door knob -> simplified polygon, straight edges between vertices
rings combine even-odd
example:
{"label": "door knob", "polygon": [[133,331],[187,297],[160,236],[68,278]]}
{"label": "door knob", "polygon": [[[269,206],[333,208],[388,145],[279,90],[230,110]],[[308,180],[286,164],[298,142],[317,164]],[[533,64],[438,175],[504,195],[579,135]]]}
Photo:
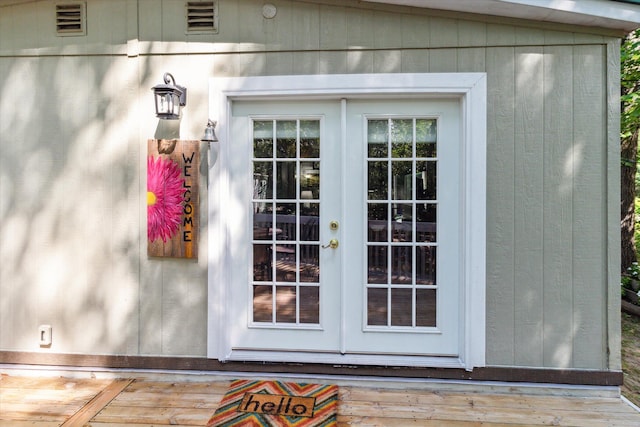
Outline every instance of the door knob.
{"label": "door knob", "polygon": [[324,249],[329,248],[334,249],[338,248],[339,244],[339,243],[338,239],[331,239],[327,245],[323,245],[322,248]]}

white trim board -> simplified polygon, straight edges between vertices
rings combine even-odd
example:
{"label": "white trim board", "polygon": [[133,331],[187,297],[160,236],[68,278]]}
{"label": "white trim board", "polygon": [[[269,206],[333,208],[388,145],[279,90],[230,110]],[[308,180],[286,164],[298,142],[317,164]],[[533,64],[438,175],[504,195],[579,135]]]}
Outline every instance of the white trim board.
{"label": "white trim board", "polygon": [[640,26],[640,5],[608,0],[454,0],[363,0],[368,2],[434,9],[525,19],[548,22],[606,28],[627,31],[631,31]]}
{"label": "white trim board", "polygon": [[[209,194],[208,327],[207,357],[226,361],[233,357],[228,351],[228,328],[222,327],[226,316],[228,283],[225,273],[229,254],[225,250],[228,241],[226,225],[231,209],[228,191],[229,185],[226,167],[227,156],[225,147],[228,143],[232,101],[236,100],[281,99],[317,99],[417,97],[457,97],[461,99],[462,154],[465,167],[461,196],[463,200],[462,244],[463,248],[461,297],[462,329],[459,359],[425,358],[419,361],[412,357],[394,357],[393,365],[447,367],[463,367],[469,370],[485,365],[486,321],[486,130],[487,93],[485,73],[414,73],[410,74],[365,74],[210,78],[209,117],[218,122],[219,154],[216,163],[211,165]],[[314,355],[286,353],[285,361],[331,363],[340,363],[341,357],[338,353],[333,359],[326,354]],[[384,357],[376,358],[354,354],[349,356],[349,363],[356,364],[384,363]],[[245,355],[246,360],[273,360],[273,352],[252,352]]]}

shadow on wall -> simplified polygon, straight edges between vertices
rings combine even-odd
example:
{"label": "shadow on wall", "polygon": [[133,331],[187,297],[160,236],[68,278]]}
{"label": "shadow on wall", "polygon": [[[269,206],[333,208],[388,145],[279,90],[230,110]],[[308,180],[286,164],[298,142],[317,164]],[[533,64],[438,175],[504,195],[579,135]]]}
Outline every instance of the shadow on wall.
{"label": "shadow on wall", "polygon": [[[179,337],[192,340],[198,336],[203,354],[206,342],[206,285],[195,287],[186,277],[166,272],[195,267],[146,260],[146,212],[142,197],[145,181],[146,140],[140,141],[141,122],[137,116],[140,61],[114,57],[0,58],[0,143],[4,148],[0,153],[0,232],[3,236],[0,243],[0,350],[68,352],[94,354],[182,353]],[[38,327],[42,324],[52,324],[53,338],[51,347],[41,348],[38,344]],[[204,321],[198,316],[189,316],[195,311],[205,313]],[[150,91],[144,110],[153,104]]]}
{"label": "shadow on wall", "polygon": [[[7,149],[0,152],[0,232],[13,238],[0,240],[0,251],[3,261],[0,267],[1,324],[0,348],[15,350],[38,350],[37,329],[39,324],[48,323],[53,326],[53,351],[104,352],[121,352],[127,349],[136,335],[139,268],[139,161],[134,128],[130,128],[127,112],[129,99],[121,97],[118,87],[123,79],[135,79],[135,72],[116,60],[104,59],[70,58],[15,58],[2,60],[0,140]],[[7,100],[21,100],[17,108]]]}

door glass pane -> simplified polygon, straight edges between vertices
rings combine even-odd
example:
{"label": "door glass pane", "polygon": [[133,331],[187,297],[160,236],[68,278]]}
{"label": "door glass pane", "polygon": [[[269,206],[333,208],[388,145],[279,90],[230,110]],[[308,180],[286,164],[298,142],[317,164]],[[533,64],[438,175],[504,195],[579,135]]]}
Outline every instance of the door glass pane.
{"label": "door glass pane", "polygon": [[392,164],[392,198],[395,200],[409,200],[413,199],[412,188],[413,181],[412,176],[413,163],[409,161],[394,161]]}
{"label": "door glass pane", "polygon": [[413,242],[413,204],[400,204],[392,203],[392,210],[393,217],[392,226],[392,234],[394,242]]}
{"label": "door glass pane", "polygon": [[412,247],[408,246],[392,246],[392,260],[391,283],[396,284],[412,284]]}
{"label": "door glass pane", "polygon": [[273,248],[272,244],[253,244],[253,281],[272,281],[272,258]]}
{"label": "door glass pane", "polygon": [[296,286],[276,286],[276,322],[287,323],[296,323]]}
{"label": "door glass pane", "polygon": [[273,196],[273,163],[269,162],[255,161],[253,171],[253,194],[254,199],[271,199]]}
{"label": "door glass pane", "polygon": [[259,285],[253,287],[253,320],[256,322],[272,322],[273,304],[273,293],[272,286]]}
{"label": "door glass pane", "polygon": [[269,202],[254,202],[253,205],[254,218],[253,227],[253,236],[254,240],[268,240],[272,239],[273,227],[272,229],[273,219],[273,203]]}
{"label": "door glass pane", "polygon": [[421,285],[429,285],[431,286],[436,284],[436,247],[432,246],[418,246],[416,249],[416,284]]}
{"label": "door glass pane", "polygon": [[320,158],[320,122],[317,120],[300,120],[300,158]]}
{"label": "door glass pane", "polygon": [[275,246],[276,254],[276,281],[283,282],[295,282],[296,280],[297,269],[296,256],[296,244],[278,244]]}
{"label": "door glass pane", "polygon": [[392,331],[395,326],[405,332],[406,328],[435,327],[437,306],[437,212],[438,208],[437,191],[437,119],[416,117],[394,118],[385,119],[371,119],[367,121],[367,208],[366,212],[367,230],[367,326],[383,326]]}
{"label": "door glass pane", "polygon": [[437,152],[436,147],[436,119],[416,119],[416,157],[436,157]]}
{"label": "door glass pane", "polygon": [[409,119],[401,119],[399,120],[391,120],[391,139],[392,143],[391,147],[392,157],[397,158],[411,158],[413,155],[413,120]]}
{"label": "door glass pane", "polygon": [[388,290],[385,288],[369,288],[367,294],[367,324],[374,326],[386,326],[388,323],[388,307],[387,296]]}
{"label": "door glass pane", "polygon": [[296,158],[296,146],[297,130],[296,121],[276,121],[276,152],[278,158]]}
{"label": "door glass pane", "polygon": [[416,242],[436,242],[436,236],[437,226],[436,228],[437,211],[435,203],[418,203],[416,206]]}
{"label": "door glass pane", "polygon": [[319,245],[300,245],[300,282],[308,282],[319,283],[320,279],[319,275],[320,273],[320,262]]}
{"label": "door glass pane", "polygon": [[386,158],[388,154],[388,135],[389,131],[388,124],[388,120],[370,120],[368,124],[368,156],[375,158]]}
{"label": "door glass pane", "polygon": [[436,327],[436,289],[416,289],[416,326],[429,327]]}
{"label": "door glass pane", "polygon": [[368,208],[368,242],[384,242],[388,241],[388,203],[369,203]]}
{"label": "door glass pane", "polygon": [[301,174],[300,191],[300,198],[305,199],[320,199],[320,177],[319,162],[301,162],[300,165]]}
{"label": "door glass pane", "polygon": [[368,284],[384,284],[388,283],[388,246],[368,246]]}
{"label": "door glass pane", "polygon": [[300,299],[301,303],[300,308],[300,323],[311,324],[318,324],[320,321],[319,311],[320,307],[319,292],[319,286],[302,286],[300,289]]}
{"label": "door glass pane", "polygon": [[388,196],[387,188],[388,184],[388,161],[368,161],[368,200],[386,200]]}
{"label": "door glass pane", "polygon": [[303,200],[300,207],[300,239],[303,241],[312,241],[316,242],[319,241],[319,203],[308,203]]}
{"label": "door glass pane", "polygon": [[391,289],[391,326],[412,326],[412,306],[413,302],[412,293],[412,289]]}
{"label": "door glass pane", "polygon": [[437,193],[436,183],[437,179],[436,174],[437,173],[436,166],[436,161],[420,161],[416,163],[417,174],[416,172],[416,198],[419,200],[435,200]]}
{"label": "door glass pane", "polygon": [[297,210],[296,212],[297,204],[295,203],[276,203],[276,228],[274,232],[277,240],[297,240]]}
{"label": "door glass pane", "polygon": [[283,120],[260,120],[253,123],[253,243],[252,318],[254,323],[298,325],[316,324],[320,322],[320,196],[320,120]]}
{"label": "door glass pane", "polygon": [[259,158],[273,158],[273,121],[254,121],[254,137],[253,141],[254,151],[254,157]]}
{"label": "door glass pane", "polygon": [[297,181],[296,178],[296,162],[277,162],[276,189],[276,197],[279,199],[296,199],[296,194]]}

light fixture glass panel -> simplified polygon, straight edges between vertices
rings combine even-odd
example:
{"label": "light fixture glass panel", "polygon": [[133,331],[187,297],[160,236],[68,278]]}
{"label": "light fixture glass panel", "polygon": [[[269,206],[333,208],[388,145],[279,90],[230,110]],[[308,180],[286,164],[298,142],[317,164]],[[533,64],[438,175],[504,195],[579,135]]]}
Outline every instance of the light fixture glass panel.
{"label": "light fixture glass panel", "polygon": [[155,98],[156,100],[156,110],[158,114],[166,114],[169,110],[169,106],[170,98],[169,94],[157,94]]}

